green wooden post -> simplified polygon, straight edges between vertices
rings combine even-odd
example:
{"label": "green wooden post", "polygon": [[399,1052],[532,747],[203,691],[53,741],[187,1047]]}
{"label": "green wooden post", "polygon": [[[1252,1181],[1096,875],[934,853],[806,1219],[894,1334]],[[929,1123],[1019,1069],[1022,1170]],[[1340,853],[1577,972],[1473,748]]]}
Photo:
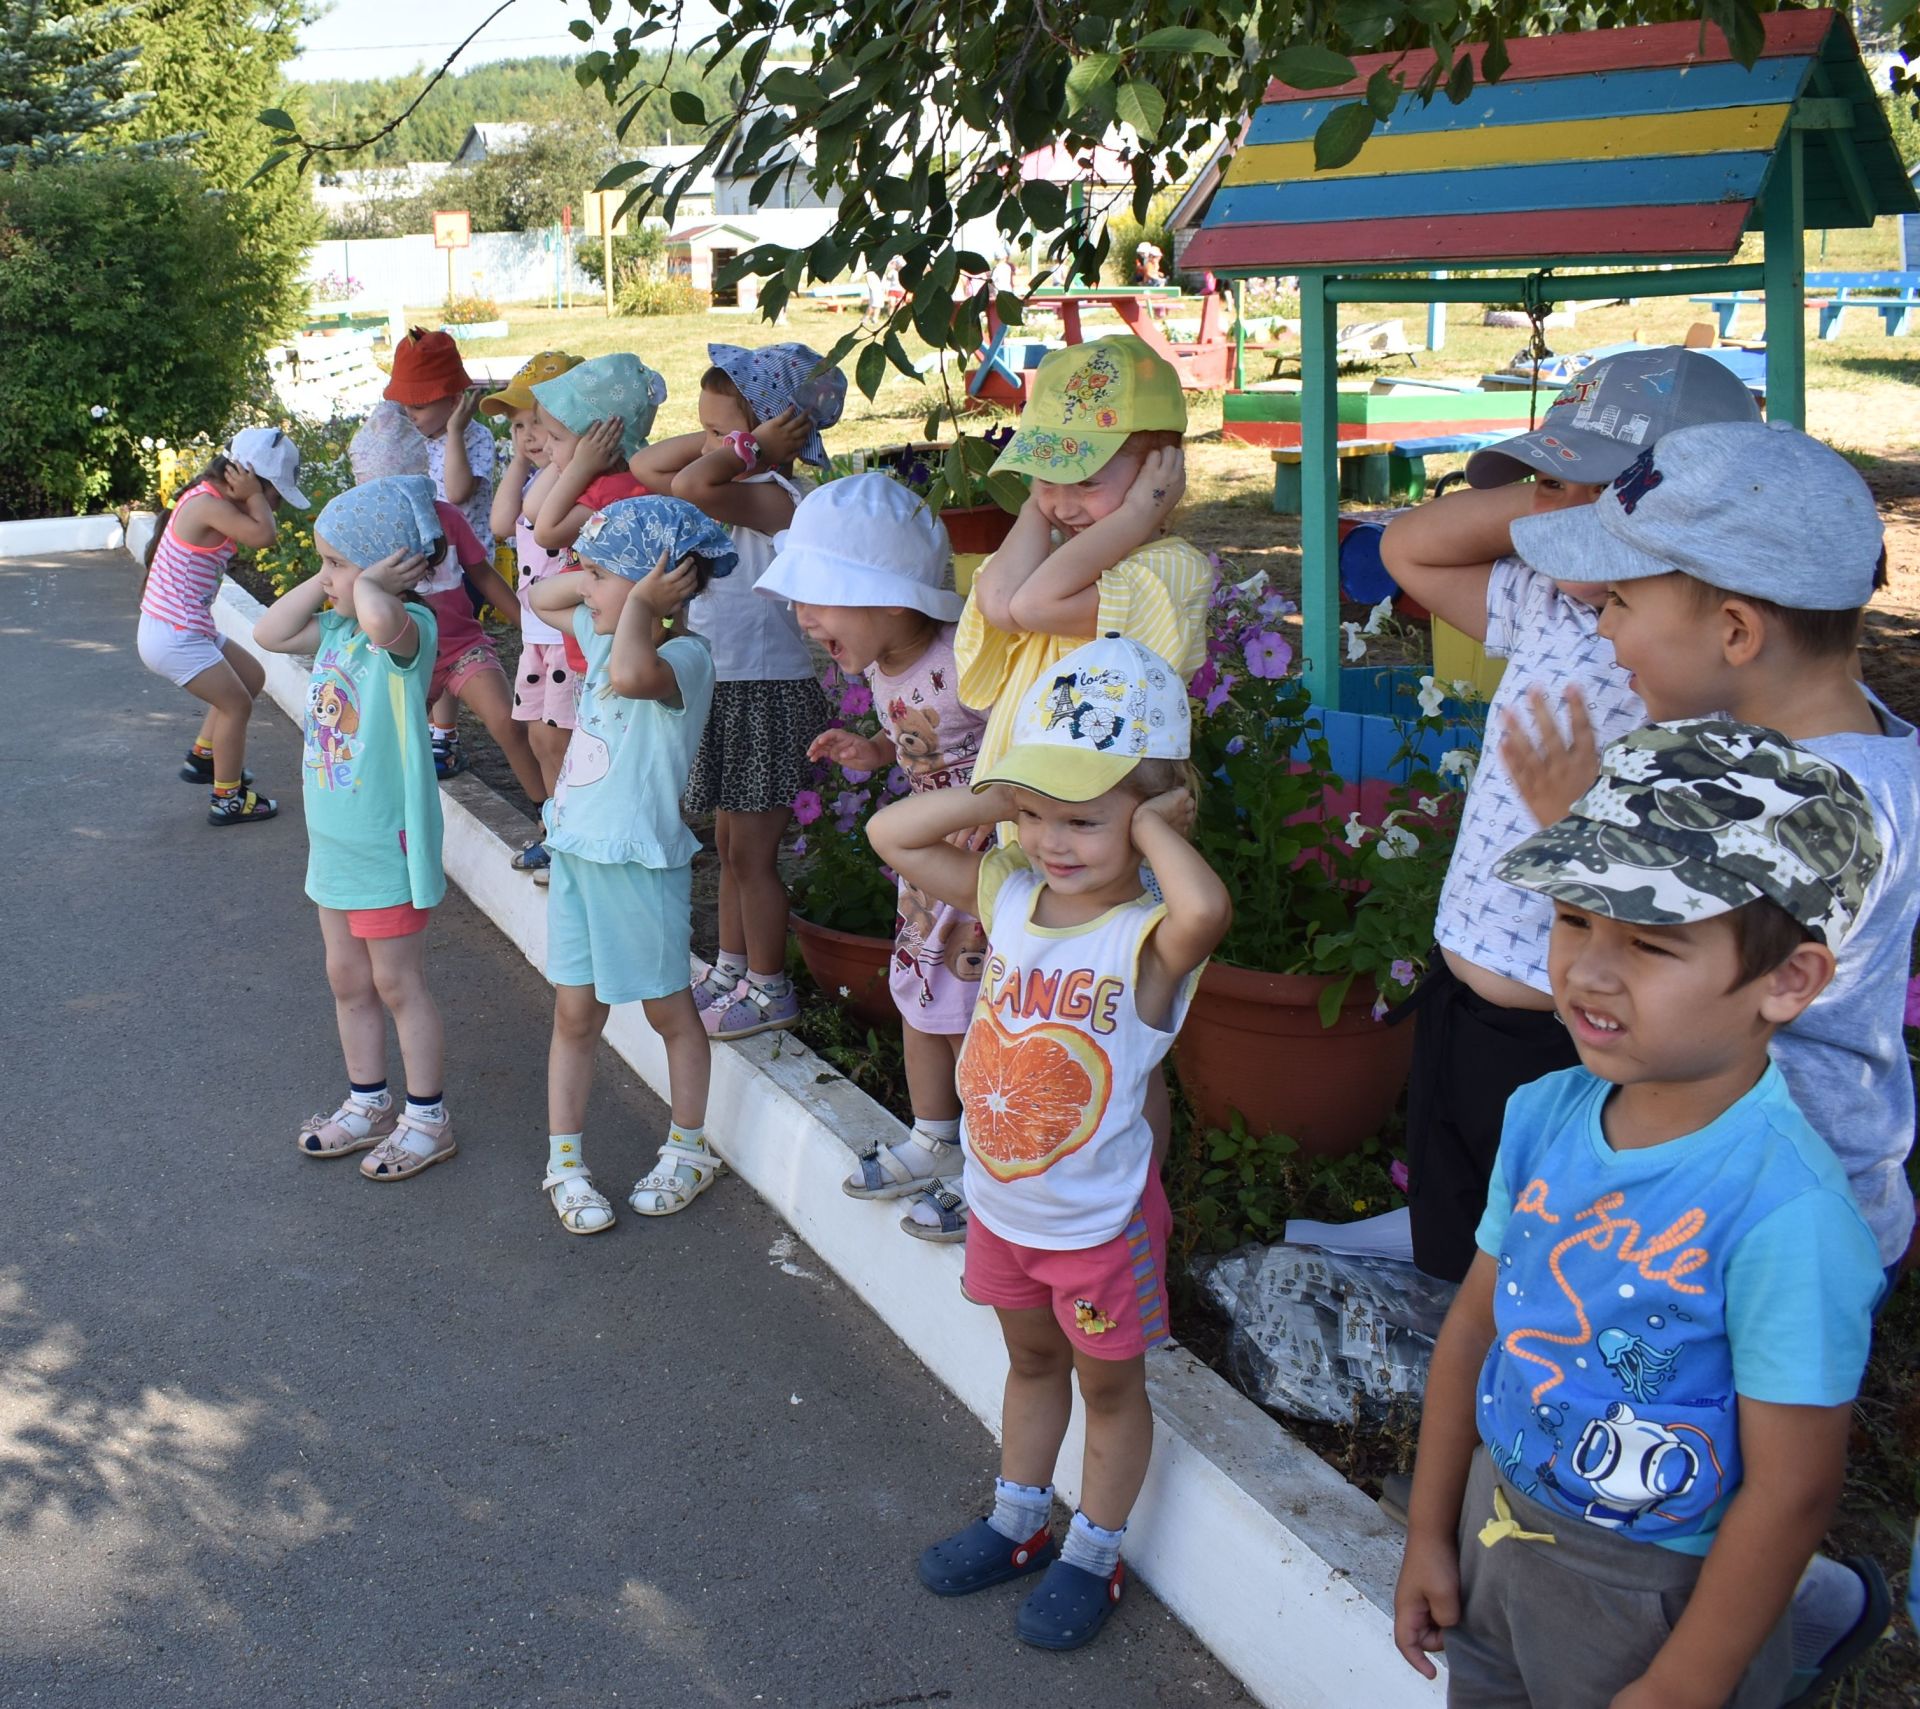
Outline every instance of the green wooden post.
{"label": "green wooden post", "polygon": [[1302,397],[1301,529],[1302,533],[1302,609],[1307,682],[1317,705],[1332,709],[1339,705],[1338,477],[1335,444],[1337,429],[1336,305],[1327,299],[1325,273],[1307,271],[1300,276]]}
{"label": "green wooden post", "polygon": [[1790,125],[1772,165],[1763,200],[1767,408],[1767,417],[1805,427],[1804,189],[1803,136]]}
{"label": "green wooden post", "polygon": [[1235,320],[1234,389],[1238,391],[1245,389],[1245,375],[1244,280],[1236,278],[1233,282],[1233,300]]}

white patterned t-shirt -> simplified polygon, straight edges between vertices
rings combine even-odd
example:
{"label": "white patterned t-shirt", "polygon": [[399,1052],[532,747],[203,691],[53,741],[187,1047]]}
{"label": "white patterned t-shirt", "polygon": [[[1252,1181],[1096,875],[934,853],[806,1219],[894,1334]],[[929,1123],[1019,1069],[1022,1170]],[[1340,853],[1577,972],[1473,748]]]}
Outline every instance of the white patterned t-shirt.
{"label": "white patterned t-shirt", "polygon": [[[490,560],[494,549],[491,515],[498,444],[485,424],[476,420],[468,423],[463,439],[475,487],[468,500],[457,507],[468,522]],[[448,503],[445,468],[447,443],[446,434],[428,440],[429,474],[438,497]]]}
{"label": "white patterned t-shirt", "polygon": [[1464,805],[1455,850],[1440,897],[1436,931],[1440,946],[1473,965],[1548,993],[1547,946],[1553,907],[1547,897],[1509,885],[1493,875],[1494,862],[1539,828],[1517,793],[1499,752],[1502,715],[1510,707],[1526,719],[1526,689],[1539,684],[1557,707],[1566,684],[1578,685],[1585,697],[1596,743],[1601,747],[1648,722],[1644,704],[1629,686],[1630,674],[1617,664],[1611,643],[1597,633],[1598,610],[1568,595],[1516,556],[1496,560],[1489,579],[1486,653],[1510,661],[1488,707],[1485,746]]}

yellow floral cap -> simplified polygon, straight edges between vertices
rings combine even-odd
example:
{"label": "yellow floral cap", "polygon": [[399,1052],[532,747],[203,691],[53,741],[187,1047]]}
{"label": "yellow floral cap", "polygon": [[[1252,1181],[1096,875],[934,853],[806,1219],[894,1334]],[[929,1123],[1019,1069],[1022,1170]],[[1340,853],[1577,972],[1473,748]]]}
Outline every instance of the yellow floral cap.
{"label": "yellow floral cap", "polygon": [[1032,376],[1029,401],[1021,414],[1020,427],[994,465],[994,470],[1029,475],[1049,483],[1071,484],[1091,477],[1109,462],[1131,433],[1151,430],[1184,431],[1188,420],[1177,370],[1139,337],[1124,333],[1049,351]]}
{"label": "yellow floral cap", "polygon": [[534,408],[535,404],[531,389],[534,385],[556,377],[579,365],[583,359],[561,351],[544,351],[529,358],[503,389],[485,396],[478,407],[481,414],[505,416],[516,410]]}

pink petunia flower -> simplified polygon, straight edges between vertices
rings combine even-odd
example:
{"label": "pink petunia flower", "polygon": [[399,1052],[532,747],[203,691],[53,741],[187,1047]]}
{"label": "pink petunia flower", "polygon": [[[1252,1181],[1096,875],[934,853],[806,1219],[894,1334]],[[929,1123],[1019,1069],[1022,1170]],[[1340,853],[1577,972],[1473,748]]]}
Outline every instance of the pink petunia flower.
{"label": "pink petunia flower", "polygon": [[1904,1016],[1904,1024],[1909,1027],[1920,1027],[1920,975],[1916,975],[1908,981],[1906,994]]}
{"label": "pink petunia flower", "polygon": [[1274,679],[1284,675],[1292,662],[1293,650],[1289,642],[1273,631],[1259,631],[1248,638],[1245,651],[1247,667],[1254,676],[1265,679]]}
{"label": "pink petunia flower", "polygon": [[1395,1188],[1402,1193],[1408,1192],[1410,1178],[1407,1165],[1404,1160],[1394,1158],[1389,1167],[1389,1178]]}
{"label": "pink petunia flower", "polygon": [[808,789],[799,792],[793,800],[792,808],[795,821],[802,826],[810,825],[819,819],[824,811],[824,804],[819,792]]}
{"label": "pink petunia flower", "polygon": [[1218,679],[1218,669],[1211,655],[1196,672],[1190,680],[1188,686],[1190,696],[1204,700],[1210,695]]}

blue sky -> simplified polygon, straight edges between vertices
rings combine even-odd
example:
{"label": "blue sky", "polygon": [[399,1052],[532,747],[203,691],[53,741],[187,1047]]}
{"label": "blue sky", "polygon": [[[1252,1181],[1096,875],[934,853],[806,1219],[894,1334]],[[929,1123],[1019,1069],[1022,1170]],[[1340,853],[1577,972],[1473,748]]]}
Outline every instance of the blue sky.
{"label": "blue sky", "polygon": [[[389,0],[335,0],[328,14],[300,31],[302,53],[287,69],[294,79],[385,77],[438,66],[454,46],[486,18],[500,0],[410,0],[402,7]],[[592,22],[585,0],[515,0],[463,54],[457,68],[503,58],[579,54],[587,49],[566,27],[574,16]],[[691,40],[713,27],[714,13],[699,0],[690,0],[685,13]],[[603,39],[628,16],[626,7],[616,3]]]}

